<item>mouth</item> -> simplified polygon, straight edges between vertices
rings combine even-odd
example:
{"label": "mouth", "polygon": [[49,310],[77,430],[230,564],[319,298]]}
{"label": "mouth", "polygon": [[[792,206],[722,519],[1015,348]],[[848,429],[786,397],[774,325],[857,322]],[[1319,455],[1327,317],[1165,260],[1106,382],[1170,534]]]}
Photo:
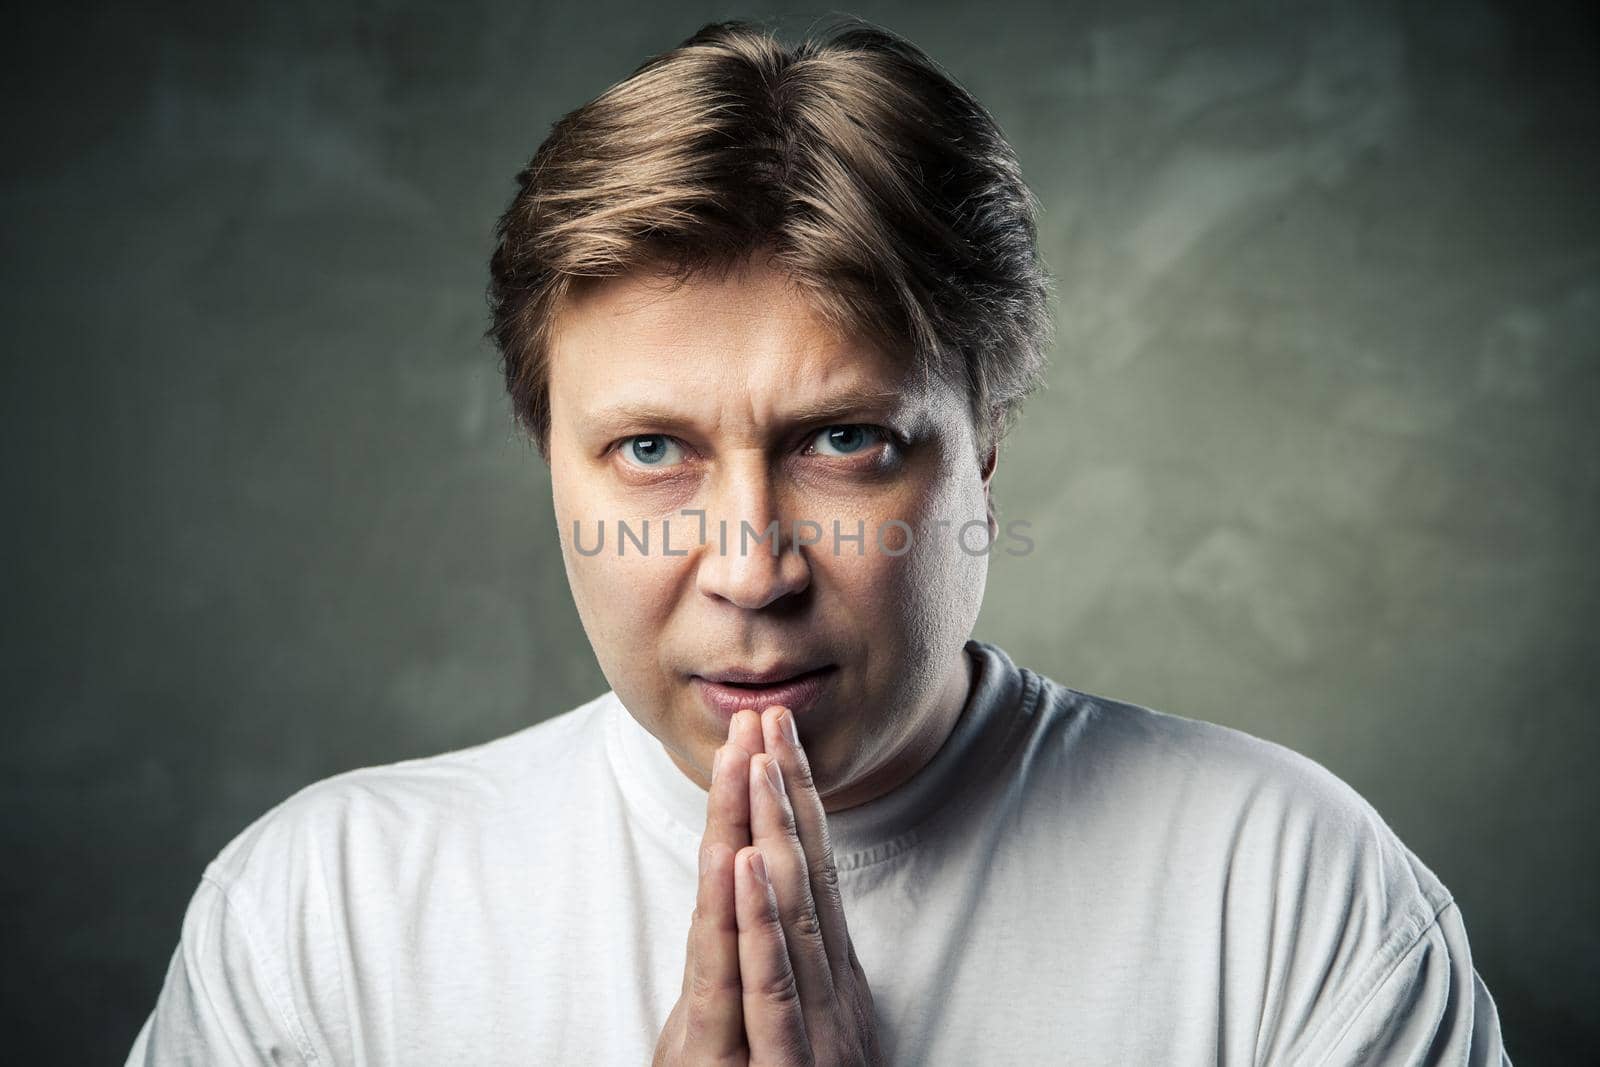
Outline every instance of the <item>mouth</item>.
{"label": "mouth", "polygon": [[759,712],[770,706],[781,705],[798,717],[805,714],[816,705],[837,674],[837,665],[829,665],[797,672],[782,666],[765,671],[733,669],[717,671],[714,676],[691,675],[691,680],[707,710],[725,722],[740,710],[749,708]]}

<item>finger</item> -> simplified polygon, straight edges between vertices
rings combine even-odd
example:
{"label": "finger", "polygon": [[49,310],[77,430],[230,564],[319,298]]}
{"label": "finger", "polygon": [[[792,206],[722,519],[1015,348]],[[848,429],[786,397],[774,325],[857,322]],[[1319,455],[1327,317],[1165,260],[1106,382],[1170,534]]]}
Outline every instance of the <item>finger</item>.
{"label": "finger", "polygon": [[[697,900],[688,925],[684,954],[685,964],[680,987],[680,1001],[687,996],[695,969],[696,945],[700,915],[697,890]],[[702,851],[700,879],[704,878],[704,855]]]}
{"label": "finger", "polygon": [[738,938],[744,1027],[752,1063],[777,1065],[808,1064],[811,1058],[798,990],[791,968],[777,904],[760,851],[752,846],[739,852],[735,865],[736,900],[739,934]]}
{"label": "finger", "polygon": [[742,988],[739,963],[739,929],[733,868],[734,852],[718,844],[703,850],[704,861],[699,880],[695,918],[691,926],[691,949],[686,967],[684,994],[687,1006],[685,1026],[686,1053],[693,1053],[693,1062],[713,1062],[716,1058],[734,1055],[744,1047]]}
{"label": "finger", "polygon": [[764,743],[760,713],[753,708],[740,710],[731,717],[728,737],[728,741],[739,746],[749,755],[754,755],[764,751]]}
{"label": "finger", "polygon": [[835,980],[811,892],[807,860],[797,834],[794,813],[786,796],[779,766],[770,754],[764,753],[751,758],[750,787],[752,818],[752,842],[762,855],[777,904],[788,953],[811,1040],[820,1041],[828,1030],[835,1005]]}
{"label": "finger", "polygon": [[800,844],[806,858],[811,897],[836,985],[846,984],[845,974],[854,974],[850,964],[850,940],[824,807],[816,789],[809,762],[800,741],[795,717],[788,708],[774,707],[766,710],[762,717],[765,751],[776,758],[781,771]]}
{"label": "finger", "polygon": [[700,846],[702,850],[719,844],[732,854],[751,843],[748,777],[748,752],[737,744],[723,744],[714,755],[712,778],[708,794],[706,823]]}

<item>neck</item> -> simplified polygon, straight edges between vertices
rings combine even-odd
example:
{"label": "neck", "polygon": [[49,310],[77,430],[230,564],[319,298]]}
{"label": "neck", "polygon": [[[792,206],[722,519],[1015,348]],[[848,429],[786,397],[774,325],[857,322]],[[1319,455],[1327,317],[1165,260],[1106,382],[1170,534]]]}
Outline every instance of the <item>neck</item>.
{"label": "neck", "polygon": [[919,721],[908,741],[867,774],[823,796],[824,810],[830,814],[867,803],[891,792],[912,778],[930,762],[949,737],[966,706],[974,680],[975,666],[963,644],[946,676],[933,709],[926,718]]}

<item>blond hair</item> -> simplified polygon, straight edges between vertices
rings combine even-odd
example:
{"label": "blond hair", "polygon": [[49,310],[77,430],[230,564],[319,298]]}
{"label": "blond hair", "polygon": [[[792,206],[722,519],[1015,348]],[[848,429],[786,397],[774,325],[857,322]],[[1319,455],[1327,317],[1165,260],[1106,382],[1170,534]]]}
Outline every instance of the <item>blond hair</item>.
{"label": "blond hair", "polygon": [[498,223],[491,265],[491,328],[516,416],[549,462],[548,362],[553,323],[576,282],[646,269],[687,280],[703,272],[724,271],[760,249],[801,286],[831,326],[912,358],[924,376],[934,374],[967,396],[981,457],[1004,436],[1023,398],[1039,385],[1051,339],[1050,279],[1038,256],[1034,196],[1020,177],[1017,159],[989,113],[918,47],[878,27],[850,18],[831,32],[790,47],[754,23],[712,23],[558,121],[518,178],[518,192]]}

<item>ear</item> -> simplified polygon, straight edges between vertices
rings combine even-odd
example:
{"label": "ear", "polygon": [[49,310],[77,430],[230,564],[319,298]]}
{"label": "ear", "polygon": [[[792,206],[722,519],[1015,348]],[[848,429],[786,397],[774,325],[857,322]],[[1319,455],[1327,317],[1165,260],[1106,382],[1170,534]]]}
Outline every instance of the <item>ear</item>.
{"label": "ear", "polygon": [[980,472],[985,500],[990,542],[992,544],[998,536],[998,522],[994,509],[991,492],[991,482],[997,465],[999,445],[996,443],[991,445],[981,465]]}

